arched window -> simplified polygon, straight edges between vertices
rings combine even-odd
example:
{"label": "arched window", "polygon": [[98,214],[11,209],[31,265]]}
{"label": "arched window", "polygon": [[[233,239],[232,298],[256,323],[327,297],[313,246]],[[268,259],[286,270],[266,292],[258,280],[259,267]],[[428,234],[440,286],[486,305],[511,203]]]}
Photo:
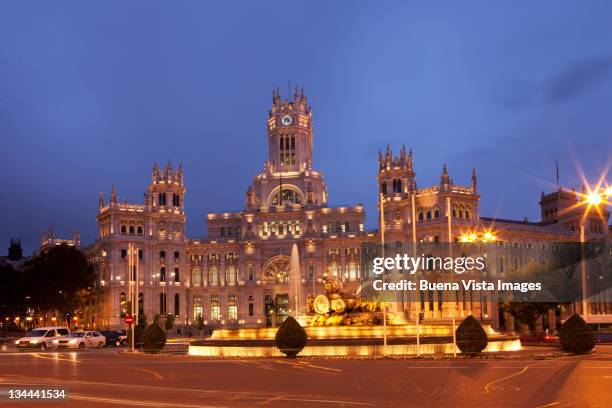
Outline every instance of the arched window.
{"label": "arched window", "polygon": [[120,230],[122,235],[125,235],[127,231],[127,229],[126,225],[122,224]]}
{"label": "arched window", "polygon": [[166,280],[166,271],[165,267],[161,267],[160,270],[160,282],[165,282]]}
{"label": "arched window", "polygon": [[439,209],[435,209],[434,212],[434,218],[437,219],[438,219],[440,215],[439,213]]}
{"label": "arched window", "polygon": [[336,230],[335,228],[336,233],[341,233],[342,229],[342,223],[338,221],[337,223],[336,221]]}
{"label": "arched window", "polygon": [[432,219],[432,215],[431,211],[427,211],[426,218],[427,220],[431,220]]}
{"label": "arched window", "polygon": [[387,193],[387,186],[386,182],[383,182],[381,185],[381,190],[382,194],[386,195]]}
{"label": "arched window", "polygon": [[465,213],[465,217],[466,219],[470,219],[470,214],[469,210],[466,210]]}
{"label": "arched window", "polygon": [[177,292],[174,297],[174,314],[176,318],[178,318],[180,314],[180,296]]}
{"label": "arched window", "polygon": [[424,217],[424,216],[423,212],[419,212],[418,215],[418,221],[423,221]]}
{"label": "arched window", "polygon": [[452,212],[452,217],[455,218],[457,217],[457,214],[456,209],[453,209]]}
{"label": "arched window", "polygon": [[216,266],[211,266],[213,267],[209,267],[208,274],[208,278],[209,284],[213,285],[217,285],[219,282],[219,275],[218,270]]}
{"label": "arched window", "polygon": [[175,267],[174,272],[174,282],[180,282],[179,275],[179,268],[177,267]]}
{"label": "arched window", "polygon": [[393,179],[393,192],[396,193],[401,193],[401,179]]}
{"label": "arched window", "polygon": [[237,271],[235,266],[231,265],[226,267],[226,283],[231,284],[236,284],[237,282]]}
{"label": "arched window", "polygon": [[127,310],[127,300],[126,295],[123,291],[120,295],[120,317],[122,318],[126,316]]}
{"label": "arched window", "polygon": [[135,233],[135,229],[133,225],[130,225],[129,228],[129,233],[130,235],[134,235]]}
{"label": "arched window", "polygon": [[461,210],[459,210],[459,218],[463,218],[463,211]]}
{"label": "arched window", "polygon": [[166,255],[165,251],[160,251],[159,255],[162,259],[166,257]]}

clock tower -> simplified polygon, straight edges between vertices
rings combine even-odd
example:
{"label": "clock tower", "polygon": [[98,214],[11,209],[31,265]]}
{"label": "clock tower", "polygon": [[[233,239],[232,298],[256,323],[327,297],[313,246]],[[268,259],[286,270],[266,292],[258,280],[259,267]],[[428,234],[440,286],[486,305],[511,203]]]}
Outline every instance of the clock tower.
{"label": "clock tower", "polygon": [[313,141],[312,130],[312,113],[303,89],[299,93],[296,85],[292,101],[288,99],[282,100],[278,89],[273,90],[272,106],[269,112],[267,121],[269,150],[269,162],[273,172],[301,172],[312,169],[312,145]]}
{"label": "clock tower", "polygon": [[296,85],[292,98],[282,99],[278,88],[272,91],[272,104],[267,117],[267,128],[269,153],[268,158],[264,163],[264,171],[256,176],[251,186],[247,189],[246,200],[246,207],[250,210],[261,209],[266,210],[273,207],[292,208],[306,207],[313,208],[327,205],[327,188],[320,171],[313,170],[312,165],[313,134],[312,119],[312,111],[309,105],[303,89],[299,90]]}

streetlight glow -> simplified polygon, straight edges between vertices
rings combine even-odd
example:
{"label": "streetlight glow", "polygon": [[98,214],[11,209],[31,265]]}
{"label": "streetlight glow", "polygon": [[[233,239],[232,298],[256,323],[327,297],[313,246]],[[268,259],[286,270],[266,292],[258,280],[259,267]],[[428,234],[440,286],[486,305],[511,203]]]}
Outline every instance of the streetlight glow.
{"label": "streetlight glow", "polygon": [[591,205],[597,205],[601,204],[602,200],[602,199],[601,195],[596,192],[592,192],[587,195],[587,202]]}

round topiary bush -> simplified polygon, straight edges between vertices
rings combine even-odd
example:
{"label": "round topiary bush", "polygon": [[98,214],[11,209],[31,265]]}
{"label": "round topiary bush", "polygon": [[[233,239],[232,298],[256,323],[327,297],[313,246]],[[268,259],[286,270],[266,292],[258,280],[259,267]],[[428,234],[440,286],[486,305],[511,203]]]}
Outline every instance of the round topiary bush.
{"label": "round topiary bush", "polygon": [[166,341],[166,337],[165,333],[158,324],[154,323],[146,328],[142,334],[141,338],[142,342],[142,348],[145,353],[157,353],[163,349],[165,345]]}
{"label": "round topiary bush", "polygon": [[457,345],[462,353],[480,353],[485,349],[488,343],[487,334],[480,324],[473,316],[469,315],[464,319],[456,330],[456,337]]}
{"label": "round topiary bush", "polygon": [[559,341],[563,350],[579,354],[583,354],[589,352],[595,346],[595,338],[591,328],[578,314],[574,314],[561,325],[559,332]]}
{"label": "round topiary bush", "polygon": [[281,325],[276,333],[275,340],[277,348],[289,358],[295,358],[300,351],[304,348],[307,342],[307,335],[305,331],[293,317],[289,316]]}

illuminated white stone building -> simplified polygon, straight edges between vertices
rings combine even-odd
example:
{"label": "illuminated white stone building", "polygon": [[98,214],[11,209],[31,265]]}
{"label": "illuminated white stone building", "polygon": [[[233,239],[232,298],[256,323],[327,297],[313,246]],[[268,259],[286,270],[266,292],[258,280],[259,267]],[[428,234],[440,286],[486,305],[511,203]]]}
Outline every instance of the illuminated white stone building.
{"label": "illuminated white stone building", "polygon": [[[304,305],[308,296],[322,291],[321,279],[332,276],[341,281],[345,292],[355,291],[360,283],[360,244],[381,242],[379,231],[364,231],[365,214],[362,204],[344,207],[328,207],[328,190],[321,172],[312,167],[313,138],[312,111],[303,92],[296,88],[292,99],[282,99],[277,89],[273,92],[272,105],[267,118],[268,157],[260,174],[256,175],[246,192],[244,211],[207,214],[208,236],[202,239],[189,239],[184,236],[185,218],[184,208],[185,190],[182,168],[174,170],[169,162],[164,170],[155,165],[143,204],[120,203],[114,187],[108,204],[100,195],[98,219],[99,237],[88,251],[97,268],[100,293],[95,323],[98,327],[121,326],[126,307],[127,247],[131,242],[138,250],[139,310],[150,319],[155,314],[173,313],[178,325],[191,325],[200,314],[208,327],[273,326],[281,322],[289,312],[288,284],[289,258],[292,244],[297,243],[300,252],[302,295],[300,304]],[[472,172],[470,185],[461,186],[454,183],[444,165],[439,184],[424,188],[417,188],[412,155],[403,146],[396,157],[388,146],[385,154],[379,154],[378,184],[384,200],[385,242],[412,242],[412,200],[414,195],[418,242],[449,242],[447,214],[452,216],[451,242],[475,231],[497,231],[494,240],[510,243],[578,241],[577,223],[580,219],[578,211],[568,210],[574,203],[566,191],[542,196],[542,223],[490,219],[480,216],[476,171]],[[485,299],[481,308],[480,302],[470,302],[469,307],[461,307],[457,317],[475,313],[495,327],[501,324],[496,303]],[[605,222],[600,218],[587,219],[586,240],[609,240],[606,208],[602,206]],[[424,320],[448,320],[449,306],[438,305],[433,295],[424,306]],[[502,259],[492,268],[521,268],[528,259]],[[411,320],[415,314],[406,309],[405,316]]]}

